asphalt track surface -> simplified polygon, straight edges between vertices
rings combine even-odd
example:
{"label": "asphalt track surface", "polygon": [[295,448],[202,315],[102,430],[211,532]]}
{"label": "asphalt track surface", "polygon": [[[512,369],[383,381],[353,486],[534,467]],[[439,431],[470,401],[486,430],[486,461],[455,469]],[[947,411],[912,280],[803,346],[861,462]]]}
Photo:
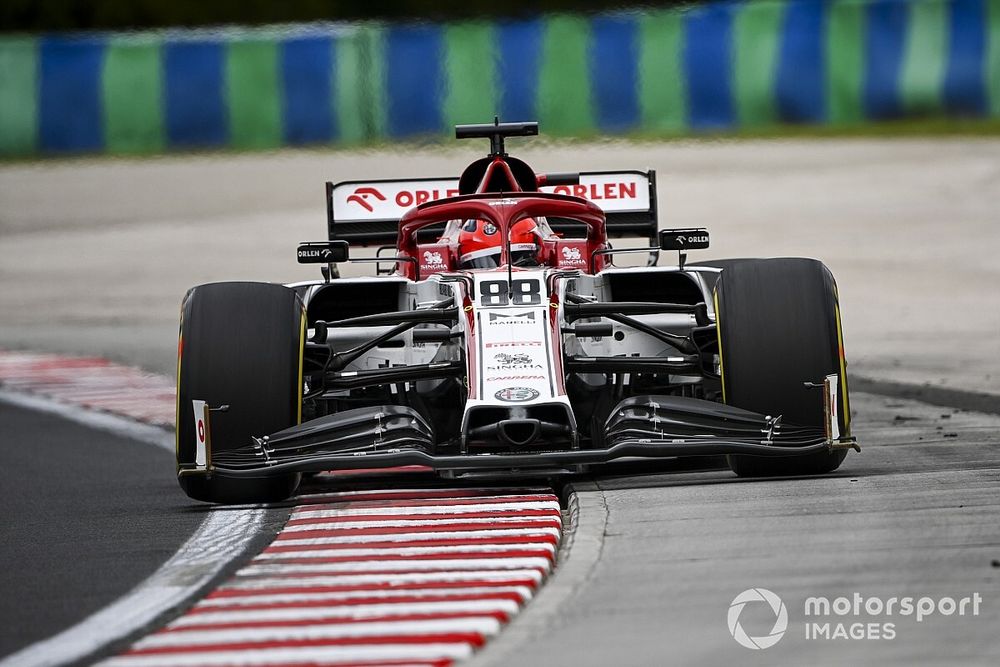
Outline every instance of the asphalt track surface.
{"label": "asphalt track surface", "polygon": [[[521,617],[476,659],[487,664],[846,663],[998,664],[1000,592],[1000,428],[996,417],[857,393],[855,430],[865,447],[834,476],[812,479],[745,481],[719,470],[618,471],[578,486],[579,527],[555,577]],[[713,256],[811,255],[825,260],[839,279],[851,372],[873,378],[891,394],[908,384],[950,391],[948,404],[998,411],[1000,390],[1000,265],[994,260],[1000,243],[1000,141],[958,140],[575,146],[525,154],[543,169],[655,167],[659,171],[661,224],[706,225],[713,233]],[[177,304],[192,283],[223,279],[295,280],[315,273],[293,264],[293,245],[323,236],[322,180],[364,176],[440,175],[460,170],[470,150],[416,155],[287,153],[268,156],[182,157],[150,161],[76,161],[0,167],[0,345],[103,354],[167,374],[172,373]],[[118,488],[102,513],[69,504],[77,523],[47,535],[73,548],[71,565],[60,565],[74,581],[122,592],[170,554],[200,520],[173,484],[169,456],[147,446],[117,443],[146,459],[117,470]],[[869,596],[983,596],[980,616],[897,620],[897,638],[890,640],[804,640],[802,604],[807,596],[854,594]],[[8,461],[37,458],[10,447],[8,412],[3,412],[3,496],[15,528],[41,511],[6,490],[42,481],[41,493],[83,484],[80,459],[113,466],[72,445],[35,475],[14,474]],[[735,595],[756,586],[779,594],[788,607],[789,629],[779,644],[761,652],[742,648],[729,636],[725,615]],[[67,594],[76,584],[42,575],[30,589],[5,586],[4,623],[31,608],[68,619],[102,603]],[[45,556],[18,552],[5,557],[12,586],[22,586]],[[46,442],[68,427],[25,416],[21,442]],[[749,606],[741,620],[750,634],[766,634],[774,619]],[[164,482],[141,484],[141,471],[153,468]],[[68,441],[105,441],[105,435],[77,434]],[[120,560],[141,565],[108,567]]]}
{"label": "asphalt track surface", "polygon": [[[754,480],[738,479],[727,470],[685,471],[682,465],[663,473],[602,474],[578,486],[581,519],[570,553],[532,607],[472,664],[495,665],[811,664],[997,665],[1000,658],[1000,470],[1000,417],[857,392],[853,397],[856,432],[863,442],[863,453],[851,453],[838,473],[822,477]],[[913,616],[857,614],[805,617],[805,599],[816,596],[852,598],[856,592],[864,598],[982,596],[979,616],[933,615],[917,623]],[[788,611],[788,628],[780,642],[765,650],[746,650],[731,638],[726,620],[730,604],[740,592],[760,586],[779,594]],[[806,622],[894,624],[895,639],[805,639]],[[748,606],[740,619],[749,636],[768,635],[776,616],[763,604]]]}
{"label": "asphalt track surface", "polygon": [[0,478],[4,507],[0,530],[0,606],[0,657],[58,633],[119,598],[153,573],[203,521],[204,511],[188,502],[176,489],[171,454],[164,449],[77,424],[66,419],[0,402],[3,448]]}

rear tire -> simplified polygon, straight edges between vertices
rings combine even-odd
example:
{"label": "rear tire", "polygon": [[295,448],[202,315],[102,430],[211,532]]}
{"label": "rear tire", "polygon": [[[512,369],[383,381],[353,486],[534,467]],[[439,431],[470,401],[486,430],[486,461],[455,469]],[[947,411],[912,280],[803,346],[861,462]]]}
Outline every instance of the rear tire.
{"label": "rear tire", "polygon": [[[783,258],[735,261],[719,275],[715,291],[724,401],[731,405],[771,416],[781,415],[785,421],[804,426],[823,427],[825,418],[821,390],[804,386],[806,382],[822,382],[826,375],[838,374],[840,391],[838,398],[841,434],[849,435],[849,405],[836,285],[832,274],[820,261],[810,259]],[[732,455],[727,457],[731,469],[740,476],[803,475],[827,473],[837,469],[847,455],[845,450],[779,458]]]}
{"label": "rear tire", "polygon": [[227,282],[198,286],[189,291],[182,305],[178,364],[177,447],[178,480],[183,490],[193,499],[212,503],[235,504],[283,501],[295,492],[301,477],[297,474],[252,478],[237,478],[189,471],[194,467],[196,439],[192,400],[205,400],[210,407],[229,406],[228,411],[211,413],[211,454],[243,447],[251,444],[251,436],[267,435],[299,423],[301,415],[301,363],[305,316],[302,301],[293,290],[277,284]]}

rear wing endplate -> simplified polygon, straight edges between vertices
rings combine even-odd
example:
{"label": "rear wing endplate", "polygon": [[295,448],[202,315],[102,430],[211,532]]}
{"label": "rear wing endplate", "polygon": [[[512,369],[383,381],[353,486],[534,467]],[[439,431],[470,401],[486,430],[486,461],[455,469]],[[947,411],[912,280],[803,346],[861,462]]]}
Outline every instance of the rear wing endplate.
{"label": "rear wing endplate", "polygon": [[[401,180],[394,179],[326,183],[328,234],[329,240],[344,240],[357,245],[392,245],[396,243],[399,220],[407,210],[425,202],[457,196],[459,192],[459,178],[418,178]],[[538,188],[542,192],[578,196],[590,200],[606,213],[608,237],[630,237],[647,238],[655,246],[657,230],[657,209],[655,171],[619,171],[580,172],[578,184],[564,185],[544,185]],[[572,234],[583,227],[581,223],[549,217],[548,222],[554,231]]]}

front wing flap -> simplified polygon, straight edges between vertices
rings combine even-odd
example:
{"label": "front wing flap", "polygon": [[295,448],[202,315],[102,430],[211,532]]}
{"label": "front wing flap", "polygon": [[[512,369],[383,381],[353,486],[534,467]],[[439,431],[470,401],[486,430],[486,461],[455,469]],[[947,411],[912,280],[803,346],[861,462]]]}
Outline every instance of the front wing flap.
{"label": "front wing flap", "polygon": [[494,453],[441,454],[435,450],[433,429],[419,413],[409,407],[389,406],[351,410],[331,415],[267,436],[255,438],[249,446],[214,454],[210,473],[228,477],[257,477],[298,472],[387,468],[418,465],[437,470],[498,471],[545,469],[604,463],[625,458],[665,458],[733,454],[770,457],[800,456],[846,448],[860,449],[853,438],[830,438],[828,427],[806,427],[783,423],[780,416],[768,416],[704,400],[665,396],[642,396],[624,400],[611,414],[605,426],[605,447],[589,449],[547,450],[537,444],[526,446],[521,451]]}

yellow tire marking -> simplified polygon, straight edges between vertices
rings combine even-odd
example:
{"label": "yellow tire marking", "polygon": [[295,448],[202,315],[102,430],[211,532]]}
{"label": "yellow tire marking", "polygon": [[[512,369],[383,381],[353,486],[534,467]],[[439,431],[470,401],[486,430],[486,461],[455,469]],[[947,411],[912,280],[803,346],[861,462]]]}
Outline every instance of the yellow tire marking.
{"label": "yellow tire marking", "polygon": [[850,436],[850,420],[851,422],[848,388],[846,370],[846,357],[843,339],[839,303],[835,301],[835,316],[837,333],[838,349],[842,390],[843,407],[842,412],[845,426],[843,436]]}
{"label": "yellow tire marking", "polygon": [[715,314],[717,334],[717,341],[719,361],[719,371],[722,390],[723,403],[726,403],[726,394],[724,377],[723,356],[721,337],[721,318],[719,306],[718,292],[715,288],[713,291],[713,298]]}
{"label": "yellow tire marking", "polygon": [[297,411],[297,424],[301,424],[302,418],[303,390],[303,371],[304,345],[306,330],[306,324],[307,322],[305,309],[303,307],[300,317],[300,335],[298,341],[299,345],[297,399],[298,404]]}

